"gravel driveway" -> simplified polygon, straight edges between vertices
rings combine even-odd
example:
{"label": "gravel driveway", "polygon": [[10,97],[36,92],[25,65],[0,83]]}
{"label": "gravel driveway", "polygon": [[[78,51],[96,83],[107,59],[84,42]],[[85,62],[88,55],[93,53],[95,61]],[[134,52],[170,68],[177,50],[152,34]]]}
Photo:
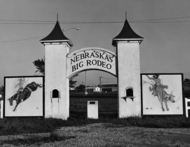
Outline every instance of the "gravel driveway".
{"label": "gravel driveway", "polygon": [[[182,147],[182,146],[186,147],[190,146],[190,128],[165,129],[147,128],[137,127],[115,126],[112,124],[104,124],[99,123],[97,124],[91,124],[86,126],[78,127],[62,127],[53,133],[63,137],[63,139],[58,141],[52,142],[40,141],[40,138],[46,137],[50,135],[49,133],[35,134],[16,135],[8,136],[0,136],[0,146],[6,147],[17,146],[33,146],[50,147],[54,146],[59,147],[148,147],[146,146],[153,147]],[[31,141],[27,142],[24,140],[30,140],[38,137],[38,140]]]}

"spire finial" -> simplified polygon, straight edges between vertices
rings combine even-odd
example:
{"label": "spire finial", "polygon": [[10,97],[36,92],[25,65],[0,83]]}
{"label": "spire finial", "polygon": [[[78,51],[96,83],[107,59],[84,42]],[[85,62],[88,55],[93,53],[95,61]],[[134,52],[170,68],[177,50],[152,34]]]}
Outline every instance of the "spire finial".
{"label": "spire finial", "polygon": [[127,11],[125,11],[125,19],[127,19]]}
{"label": "spire finial", "polygon": [[58,12],[57,14],[57,22],[58,20]]}

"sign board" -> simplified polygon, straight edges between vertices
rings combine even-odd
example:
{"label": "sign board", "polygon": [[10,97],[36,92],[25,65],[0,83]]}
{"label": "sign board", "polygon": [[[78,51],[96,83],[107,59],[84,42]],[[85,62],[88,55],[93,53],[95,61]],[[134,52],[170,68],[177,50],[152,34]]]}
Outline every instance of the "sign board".
{"label": "sign board", "polygon": [[114,75],[116,75],[116,71],[115,64],[116,55],[110,51],[105,49],[99,48],[85,48],[80,50],[79,50],[69,54],[68,53],[67,64],[68,71],[67,76],[69,77],[79,72],[84,70],[95,69],[101,70],[105,71]]}
{"label": "sign board", "polygon": [[184,104],[182,82],[183,78],[183,74],[173,73],[165,73],[167,74],[161,73],[150,73],[152,74],[146,73],[148,74],[141,74],[142,94],[142,115],[184,115]]}
{"label": "sign board", "polygon": [[44,115],[44,84],[43,76],[13,76],[15,77],[9,76],[11,77],[6,77],[4,78],[5,86],[5,91],[4,110],[4,117],[43,117]]}

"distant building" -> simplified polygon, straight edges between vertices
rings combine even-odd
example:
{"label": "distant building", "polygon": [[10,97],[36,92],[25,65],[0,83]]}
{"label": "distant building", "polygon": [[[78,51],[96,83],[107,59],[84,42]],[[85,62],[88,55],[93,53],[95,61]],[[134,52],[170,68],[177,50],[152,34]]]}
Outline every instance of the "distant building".
{"label": "distant building", "polygon": [[75,87],[70,87],[70,91],[74,91],[75,89]]}
{"label": "distant building", "polygon": [[85,88],[87,92],[94,92],[94,88],[96,87],[93,86],[88,86]]}
{"label": "distant building", "polygon": [[100,93],[101,92],[101,88],[97,86],[87,86],[86,89],[87,92],[91,92]]}
{"label": "distant building", "polygon": [[103,84],[100,86],[87,86],[86,89],[87,92],[117,92],[117,84],[110,83],[108,84]]}
{"label": "distant building", "polygon": [[98,93],[102,92],[101,88],[97,86],[97,87],[94,88],[94,92]]}
{"label": "distant building", "polygon": [[102,84],[101,86],[102,92],[117,92],[117,84],[109,83],[105,84]]}

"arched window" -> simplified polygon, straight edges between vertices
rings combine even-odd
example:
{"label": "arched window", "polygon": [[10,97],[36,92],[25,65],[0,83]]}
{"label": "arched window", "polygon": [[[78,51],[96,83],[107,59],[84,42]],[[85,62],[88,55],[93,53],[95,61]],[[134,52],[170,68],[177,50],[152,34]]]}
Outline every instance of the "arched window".
{"label": "arched window", "polygon": [[133,88],[130,87],[126,89],[126,97],[133,97],[134,96],[133,93]]}
{"label": "arched window", "polygon": [[56,89],[55,88],[52,92],[52,98],[59,98],[59,91]]}

